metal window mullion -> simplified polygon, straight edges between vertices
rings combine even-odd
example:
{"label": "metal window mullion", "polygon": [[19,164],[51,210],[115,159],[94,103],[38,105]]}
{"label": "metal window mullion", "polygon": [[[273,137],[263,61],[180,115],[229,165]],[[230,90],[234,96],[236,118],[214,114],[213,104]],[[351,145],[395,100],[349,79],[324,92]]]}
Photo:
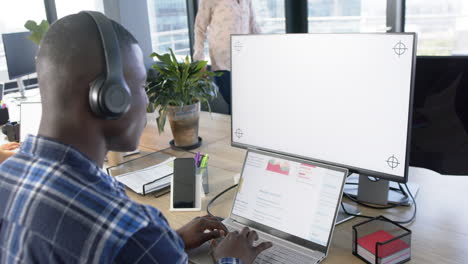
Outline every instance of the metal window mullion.
{"label": "metal window mullion", "polygon": [[286,29],[286,33],[308,33],[308,0],[285,0],[285,13]]}
{"label": "metal window mullion", "polygon": [[387,0],[386,19],[387,32],[404,32],[405,30],[405,12],[406,0]]}
{"label": "metal window mullion", "polygon": [[195,40],[194,33],[194,28],[196,16],[198,9],[198,0],[186,0],[187,17],[188,25],[189,42],[190,50],[190,55],[193,61],[194,47]]}
{"label": "metal window mullion", "polygon": [[47,20],[49,24],[50,24],[54,23],[57,19],[57,14],[55,0],[44,0],[44,5],[46,13]]}

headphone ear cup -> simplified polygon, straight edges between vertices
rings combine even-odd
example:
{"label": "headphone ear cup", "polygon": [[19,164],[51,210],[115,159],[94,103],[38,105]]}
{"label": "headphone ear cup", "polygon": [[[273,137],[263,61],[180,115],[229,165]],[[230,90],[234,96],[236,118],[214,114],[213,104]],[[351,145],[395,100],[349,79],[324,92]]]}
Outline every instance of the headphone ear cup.
{"label": "headphone ear cup", "polygon": [[100,104],[100,91],[101,91],[103,87],[105,82],[105,78],[101,76],[94,81],[94,82],[90,84],[89,99],[89,104],[91,109],[93,113],[99,117],[105,117],[105,113],[103,112],[101,107]]}
{"label": "headphone ear cup", "polygon": [[103,89],[101,95],[103,100],[100,100],[101,108],[108,118],[109,119],[116,119],[120,117],[127,112],[130,106],[130,101],[131,95],[128,87],[125,82],[119,82],[121,83],[106,85]]}

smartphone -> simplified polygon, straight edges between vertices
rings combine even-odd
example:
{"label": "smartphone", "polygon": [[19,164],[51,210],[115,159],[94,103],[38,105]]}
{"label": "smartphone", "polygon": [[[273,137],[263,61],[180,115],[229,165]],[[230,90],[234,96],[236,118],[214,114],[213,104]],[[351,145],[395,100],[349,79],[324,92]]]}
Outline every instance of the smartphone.
{"label": "smartphone", "polygon": [[173,208],[195,208],[195,176],[196,173],[195,168],[195,162],[194,158],[178,158],[174,160],[173,188]]}

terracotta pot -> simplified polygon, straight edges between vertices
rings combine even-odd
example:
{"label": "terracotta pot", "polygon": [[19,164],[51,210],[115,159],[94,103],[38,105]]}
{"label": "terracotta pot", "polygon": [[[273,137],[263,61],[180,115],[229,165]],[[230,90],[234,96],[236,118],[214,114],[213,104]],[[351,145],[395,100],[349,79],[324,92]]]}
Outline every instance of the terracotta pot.
{"label": "terracotta pot", "polygon": [[174,138],[174,142],[175,146],[180,147],[184,147],[191,146],[198,143],[199,115],[200,117],[200,102],[194,104],[181,107],[179,106],[167,106],[167,116],[169,120],[172,132]]}

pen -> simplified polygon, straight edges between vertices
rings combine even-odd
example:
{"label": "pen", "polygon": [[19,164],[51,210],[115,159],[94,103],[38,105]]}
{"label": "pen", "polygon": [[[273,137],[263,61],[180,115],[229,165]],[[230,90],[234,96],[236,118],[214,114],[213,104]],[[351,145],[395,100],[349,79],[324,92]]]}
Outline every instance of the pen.
{"label": "pen", "polygon": [[197,152],[195,158],[195,164],[197,168],[200,166],[200,156],[201,158],[200,152]]}
{"label": "pen", "polygon": [[206,167],[207,165],[207,163],[209,156],[207,153],[202,160],[200,167]]}

